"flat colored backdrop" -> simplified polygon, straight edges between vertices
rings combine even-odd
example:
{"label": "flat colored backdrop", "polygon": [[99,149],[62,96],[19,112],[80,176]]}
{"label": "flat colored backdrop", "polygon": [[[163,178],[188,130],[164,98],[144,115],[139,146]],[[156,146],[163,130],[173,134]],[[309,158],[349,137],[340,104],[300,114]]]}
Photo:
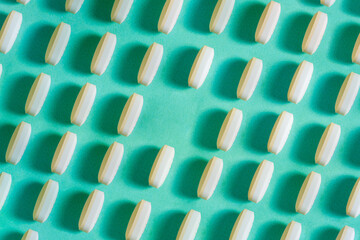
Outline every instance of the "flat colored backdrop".
{"label": "flat colored backdrop", "polygon": [[[330,8],[320,5],[318,0],[279,0],[282,8],[280,19],[272,38],[265,46],[254,42],[254,35],[258,20],[268,0],[238,0],[228,24],[221,36],[209,33],[208,26],[216,0],[185,0],[180,16],[172,32],[168,35],[157,32],[157,23],[165,0],[135,0],[126,21],[120,25],[109,20],[114,0],[86,0],[77,15],[65,12],[65,0],[32,0],[26,7],[11,0],[0,0],[0,23],[12,9],[23,13],[23,23],[15,44],[9,53],[0,55],[4,70],[0,80],[0,170],[12,174],[13,181],[9,195],[0,215],[0,239],[20,239],[22,234],[30,228],[39,232],[41,239],[124,239],[128,221],[136,204],[142,199],[152,202],[152,212],[142,239],[174,239],[185,215],[192,208],[203,214],[196,239],[228,239],[237,215],[245,208],[255,212],[255,220],[249,239],[279,239],[286,225],[292,220],[300,222],[303,228],[302,239],[335,239],[338,232],[345,224],[357,228],[359,220],[346,216],[345,207],[353,185],[360,174],[360,98],[356,100],[349,114],[345,117],[335,114],[334,107],[337,95],[345,76],[352,71],[360,73],[360,67],[351,63],[351,52],[360,29],[360,2],[356,0],[339,0]],[[115,140],[125,145],[125,154],[115,179],[108,187],[97,183],[98,170],[108,146]],[[329,22],[321,45],[313,56],[301,53],[302,39],[310,19],[318,10],[328,14]],[[154,81],[147,87],[137,84],[137,72],[146,50],[154,41],[164,45],[164,57]],[[47,221],[43,224],[32,221],[32,212],[41,187],[49,178],[59,182],[60,190],[56,203]],[[227,153],[216,149],[217,135],[227,112],[234,107],[241,109],[244,115],[242,126],[232,148]],[[246,102],[236,98],[236,88],[245,65],[253,56],[263,60],[263,73],[252,98]],[[5,152],[13,130],[22,120],[32,124],[32,136],[22,160],[15,166],[5,162]],[[317,145],[326,126],[332,122],[340,124],[342,129],[340,142],[330,163],[325,167],[315,165],[314,158]],[[275,163],[275,171],[266,195],[259,204],[247,201],[248,188],[257,166],[264,158]],[[67,130],[78,134],[78,144],[69,166],[62,176],[50,172],[50,165],[57,143]],[[203,86],[197,90],[187,87],[188,74],[198,50],[205,45],[215,48],[215,57],[210,71]],[[207,201],[196,198],[197,185],[206,164],[214,156],[224,159],[224,167],[220,181],[211,199]],[[117,124],[126,99],[135,92],[144,96],[144,107],[136,127],[129,137],[117,135]],[[294,114],[294,123],[286,145],[278,156],[266,152],[268,136],[277,117],[284,110]],[[171,170],[163,186],[159,189],[148,187],[148,176],[157,152],[165,144],[173,146],[176,152]],[[88,234],[78,231],[78,219],[87,197],[95,188],[105,192],[105,202],[100,216],[93,230]],[[44,63],[44,57],[48,42],[56,26],[63,21],[71,25],[72,32],[65,54],[56,67]],[[35,78],[42,72],[51,75],[52,81],[49,94],[40,113],[35,117],[24,114],[24,107],[29,90]],[[323,178],[320,191],[311,211],[305,216],[295,213],[296,198],[303,181],[311,171],[319,172]],[[117,35],[117,44],[113,57],[105,73],[100,77],[90,73],[91,60],[100,37],[108,31]],[[298,105],[287,102],[287,91],[297,65],[304,60],[313,62],[315,70],[306,94]],[[71,110],[80,88],[87,82],[97,85],[96,100],[87,121],[80,127],[70,124]]]}

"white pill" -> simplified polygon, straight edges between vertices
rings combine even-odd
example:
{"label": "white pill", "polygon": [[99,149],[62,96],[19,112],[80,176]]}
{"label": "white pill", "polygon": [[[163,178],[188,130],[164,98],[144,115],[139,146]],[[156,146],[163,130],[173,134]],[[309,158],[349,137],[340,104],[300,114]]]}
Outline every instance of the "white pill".
{"label": "white pill", "polygon": [[55,66],[59,62],[63,55],[68,44],[71,32],[71,27],[70,25],[63,22],[61,22],[56,28],[52,35],[52,36],[49,42],[45,56],[45,62],[47,63]]}
{"label": "white pill", "polygon": [[132,214],[127,227],[126,232],[126,240],[139,240],[141,237],[145,229],[150,216],[151,210],[151,203],[147,201],[143,200],[141,200],[136,206]]}
{"label": "white pill", "polygon": [[124,136],[129,136],[132,132],[139,118],[142,109],[143,103],[143,96],[135,93],[130,96],[125,105],[119,120],[118,127],[117,129],[119,134],[123,135]]}
{"label": "white pill", "polygon": [[41,73],[35,80],[32,86],[27,99],[25,107],[25,112],[30,115],[35,116],[39,113],[45,101],[49,91],[51,82],[51,78],[48,74]]}
{"label": "white pill", "polygon": [[109,64],[115,49],[116,43],[116,35],[115,35],[111,33],[107,32],[101,39],[95,51],[91,64],[91,72],[100,76],[104,73],[106,69]]}
{"label": "white pill", "polygon": [[339,233],[336,239],[337,240],[354,240],[355,238],[355,232],[354,228],[348,226],[344,226]]}
{"label": "white pill", "polygon": [[302,51],[311,55],[315,52],[320,44],[321,41],[325,32],[328,20],[328,18],[327,14],[319,11],[313,17],[309,24],[304,37],[302,45]]}
{"label": "white pill", "polygon": [[161,187],[165,180],[168,174],[172,164],[174,157],[175,153],[175,149],[173,147],[166,145],[164,145],[160,150],[156,157],[149,176],[149,185],[154,187],[157,188]]}
{"label": "white pill", "polygon": [[351,72],[346,78],[344,82],[343,83],[338,95],[335,106],[335,112],[336,112],[342,115],[346,115],[350,110],[355,100],[359,90],[360,86],[360,75],[355,73]]}
{"label": "white pill", "polygon": [[233,10],[235,4],[235,0],[218,0],[218,1],[213,12],[209,26],[210,31],[217,34],[221,34],[224,30],[229,20]]}
{"label": "white pill", "polygon": [[204,171],[200,180],[197,192],[197,196],[202,199],[207,200],[211,197],[219,181],[222,172],[223,166],[223,160],[219,158],[215,157],[213,157],[208,163]]}
{"label": "white pill", "polygon": [[352,62],[355,63],[360,64],[360,34],[359,34],[355,43],[352,54]]}
{"label": "white pill", "polygon": [[283,111],[279,116],[276,121],[274,126],[271,132],[267,147],[268,151],[275,154],[281,153],[280,152],[284,146],[290,133],[291,128],[293,123],[293,114]]}
{"label": "white pill", "polygon": [[66,0],[65,9],[65,10],[74,14],[76,14],[80,9],[83,4],[84,0]]}
{"label": "white pill", "polygon": [[326,5],[324,6],[330,7],[334,4],[336,0],[320,0],[321,4]]}
{"label": "white pill", "polygon": [[104,157],[99,171],[98,178],[99,183],[104,183],[102,184],[108,185],[112,182],[117,172],[121,162],[123,156],[124,150],[124,145],[117,142],[114,142],[108,149]]}
{"label": "white pill", "polygon": [[2,26],[0,33],[0,52],[4,53],[5,54],[10,51],[16,39],[20,29],[22,22],[22,14],[16,11],[11,11],[5,20],[5,21]]}
{"label": "white pill", "polygon": [[341,131],[341,127],[336,124],[332,123],[328,125],[323,134],[318,145],[315,157],[315,162],[320,165],[325,166],[328,164],[332,157],[334,153],[340,137]]}
{"label": "white pill", "polygon": [[3,68],[1,63],[0,65],[0,76],[1,78]]}
{"label": "white pill", "polygon": [[31,133],[31,126],[30,124],[25,122],[21,122],[16,128],[10,140],[6,153],[6,162],[16,165],[21,159],[25,151],[29,141]]}
{"label": "white pill", "polygon": [[346,214],[354,218],[356,218],[360,213],[360,177],[356,182],[353,188],[349,198],[348,201],[346,208]]}
{"label": "white pill", "polygon": [[112,10],[111,15],[111,20],[120,24],[125,20],[132,6],[133,2],[133,0],[115,0]]}
{"label": "white pill", "polygon": [[5,172],[2,172],[0,175],[0,210],[1,210],[5,202],[9,192],[11,185],[12,179],[11,175]]}
{"label": "white pill", "polygon": [[244,209],[239,215],[233,227],[229,240],[244,240],[248,239],[253,223],[254,219],[254,212],[250,211],[251,210]]}
{"label": "white pill", "polygon": [[255,41],[258,42],[262,44],[266,44],[270,39],[275,29],[279,19],[281,10],[281,6],[280,3],[274,1],[270,1],[265,8],[262,14],[257,27],[255,35]]}
{"label": "white pill", "polygon": [[308,213],[312,207],[314,202],[316,198],[320,187],[321,181],[321,175],[318,173],[312,171],[306,178],[299,192],[299,194],[296,203],[296,212],[300,213],[304,215]]}
{"label": "white pill", "polygon": [[194,210],[190,210],[185,217],[181,225],[177,235],[176,240],[191,240],[195,239],[196,234],[201,220],[201,216],[200,212]]}
{"label": "white pill", "polygon": [[288,101],[292,102],[296,104],[300,102],[305,94],[306,91],[310,82],[313,72],[314,68],[312,63],[304,60],[298,67],[293,77],[288,91],[288,96],[287,94]]}
{"label": "white pill", "polygon": [[20,239],[23,240],[37,240],[39,239],[38,234],[38,232],[30,229],[23,235],[24,236]]}
{"label": "white pill", "polygon": [[96,86],[92,84],[88,83],[86,83],[81,89],[74,104],[71,115],[71,123],[80,126],[85,122],[90,112],[96,97]]}
{"label": "white pill", "polygon": [[25,5],[31,1],[29,0],[17,0],[17,2],[22,4]]}
{"label": "white pill", "polygon": [[302,228],[300,223],[293,221],[291,221],[287,226],[284,231],[280,240],[299,240],[301,235],[301,230]]}
{"label": "white pill", "polygon": [[242,120],[243,116],[242,111],[235,108],[233,108],[227,115],[223,123],[218,136],[217,143],[217,148],[222,150],[224,151],[228,151],[231,147],[235,140],[241,125]]}
{"label": "white pill", "polygon": [[248,199],[254,203],[258,203],[262,199],[266,192],[272,177],[274,169],[274,165],[271,161],[265,160],[263,160],[259,165],[253,177],[249,190],[248,195]]}
{"label": "white pill", "polygon": [[162,45],[157,43],[153,43],[148,49],[143,59],[139,70],[137,80],[138,78],[138,83],[145,85],[143,86],[148,86],[153,80],[157,72],[161,62],[163,54],[163,47]]}
{"label": "white pill", "polygon": [[254,57],[247,64],[241,76],[237,90],[237,97],[243,100],[247,101],[252,95],[256,87],[262,72],[263,64],[262,60]]}
{"label": "white pill", "polygon": [[190,74],[188,80],[188,85],[196,89],[200,88],[202,84],[203,84],[210,69],[214,56],[214,49],[210,47],[204,45],[198,53],[192,66]]}
{"label": "white pill", "polygon": [[54,155],[52,161],[51,167],[51,171],[60,175],[64,173],[69,164],[75,149],[77,141],[77,135],[73,133],[68,131],[62,137],[57,147]]}
{"label": "white pill", "polygon": [[104,194],[103,192],[96,189],[89,195],[89,196],[85,204],[80,217],[79,224],[79,230],[88,233],[93,229],[101,212],[104,201]]}
{"label": "white pill", "polygon": [[45,222],[50,214],[52,210],[56,200],[59,190],[59,185],[57,181],[49,180],[44,184],[44,185],[37,199],[36,204],[34,208],[33,215],[33,219],[41,223]]}
{"label": "white pill", "polygon": [[183,0],[166,0],[166,1],[162,10],[158,24],[158,31],[167,34],[169,34],[172,30],[176,22],[181,11],[181,9],[183,4]]}

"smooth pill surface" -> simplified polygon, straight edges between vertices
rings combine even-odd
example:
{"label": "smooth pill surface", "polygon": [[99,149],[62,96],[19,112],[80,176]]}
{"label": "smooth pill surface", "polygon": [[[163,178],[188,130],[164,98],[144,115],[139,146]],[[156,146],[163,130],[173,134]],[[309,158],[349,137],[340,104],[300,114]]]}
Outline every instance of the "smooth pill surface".
{"label": "smooth pill surface", "polygon": [[65,10],[74,14],[76,14],[80,9],[84,2],[84,0],[66,0],[65,9]]}
{"label": "smooth pill surface", "polygon": [[235,0],[218,0],[217,4],[216,5],[211,18],[209,27],[210,31],[217,34],[221,34],[224,30],[229,20],[233,10],[235,4]]}
{"label": "smooth pill surface", "polygon": [[3,69],[3,67],[1,63],[0,65],[0,77],[1,77]]}
{"label": "smooth pill surface", "polygon": [[125,105],[119,120],[118,127],[118,133],[124,136],[129,136],[132,132],[140,116],[143,104],[143,96],[135,93],[134,94],[130,96]]}
{"label": "smooth pill surface", "polygon": [[258,167],[253,177],[249,190],[248,195],[248,199],[253,202],[258,203],[263,197],[264,196],[269,185],[273,174],[274,169],[274,165],[271,161],[265,160],[264,159]]}
{"label": "smooth pill surface", "polygon": [[360,213],[360,177],[356,182],[353,188],[347,203],[346,210],[346,214],[354,218],[356,218]]}
{"label": "smooth pill surface", "polygon": [[336,124],[332,123],[328,125],[323,134],[318,145],[315,157],[315,162],[320,165],[325,166],[329,163],[334,153],[338,143],[340,137],[341,131],[341,127]]}
{"label": "smooth pill surface", "polygon": [[107,32],[101,39],[95,51],[91,64],[91,72],[100,76],[104,73],[107,68],[109,64],[115,49],[116,43],[116,35],[115,35],[111,33]]}
{"label": "smooth pill surface", "polygon": [[271,133],[270,136],[267,147],[268,151],[275,154],[281,153],[280,152],[284,146],[290,133],[291,128],[293,123],[293,114],[283,111],[279,116],[276,121]]}
{"label": "smooth pill surface", "polygon": [[25,106],[25,112],[30,115],[35,116],[39,113],[45,101],[49,91],[51,83],[51,78],[48,74],[41,73],[35,80],[32,86],[27,99]]}
{"label": "smooth pill surface", "polygon": [[183,4],[183,0],[166,0],[159,19],[158,26],[158,31],[167,34],[169,34],[172,30],[175,25],[181,10]]}
{"label": "smooth pill surface", "polygon": [[149,177],[149,185],[154,187],[157,188],[161,187],[165,180],[170,170],[174,157],[175,153],[175,149],[173,147],[166,145],[164,145],[160,150],[156,157],[155,161],[152,167]]}
{"label": "smooth pill surface", "polygon": [[302,45],[302,51],[311,55],[316,51],[320,44],[326,29],[328,18],[327,14],[319,11],[313,17],[310,23],[309,24],[304,37]]}
{"label": "smooth pill surface", "polygon": [[344,116],[349,113],[355,100],[359,90],[360,86],[360,75],[355,73],[351,72],[346,78],[344,82],[343,83],[338,95],[335,106],[335,112]]}
{"label": "smooth pill surface", "polygon": [[4,205],[5,202],[9,192],[11,185],[12,179],[11,175],[5,172],[2,172],[0,175],[0,211]]}
{"label": "smooth pill surface", "polygon": [[219,181],[222,172],[223,166],[223,160],[219,158],[215,157],[213,157],[208,163],[202,175],[198,188],[197,193],[198,197],[203,198],[201,199],[207,200],[211,197]]}
{"label": "smooth pill surface", "polygon": [[355,43],[352,54],[352,61],[353,63],[360,64],[360,34],[359,34]]}
{"label": "smooth pill surface", "polygon": [[88,233],[93,229],[101,212],[104,201],[104,194],[103,192],[96,189],[89,195],[89,196],[84,206],[80,217],[79,224],[78,226],[81,231]]}
{"label": "smooth pill surface", "polygon": [[279,16],[280,18],[281,7],[280,3],[271,0],[265,8],[262,14],[257,27],[255,35],[255,41],[260,43],[265,44],[269,41],[275,29],[278,22]]}
{"label": "smooth pill surface", "polygon": [[287,94],[288,101],[292,102],[296,104],[300,102],[305,94],[306,91],[310,82],[313,72],[314,68],[312,63],[309,62],[304,60],[298,67],[293,77],[288,91],[288,96]]}
{"label": "smooth pill surface", "polygon": [[58,64],[62,57],[68,44],[71,32],[71,28],[70,25],[63,22],[61,22],[56,28],[49,42],[45,56],[45,62],[49,64],[54,65]]}
{"label": "smooth pill surface", "polygon": [[52,161],[51,167],[51,171],[60,175],[64,173],[69,164],[74,152],[76,146],[77,140],[77,135],[73,133],[68,131],[62,137],[57,147],[54,155]]}
{"label": "smooth pill surface", "polygon": [[348,226],[344,226],[341,230],[337,236],[336,240],[354,240],[355,238],[355,232],[354,228]]}
{"label": "smooth pill surface", "polygon": [[115,0],[112,10],[111,15],[111,20],[120,24],[125,20],[128,14],[129,13],[133,3],[133,0]]}
{"label": "smooth pill surface", "polygon": [[29,141],[31,133],[31,126],[30,124],[25,122],[21,122],[16,128],[10,140],[6,153],[6,162],[16,165],[21,159],[25,151]]}
{"label": "smooth pill surface", "polygon": [[300,223],[293,221],[291,221],[287,226],[284,231],[280,240],[299,240],[301,235],[301,230],[302,228]]}
{"label": "smooth pill surface", "polygon": [[114,142],[108,149],[103,159],[99,172],[98,177],[98,181],[103,184],[108,185],[112,182],[117,172],[121,162],[124,152],[124,145],[117,142]]}
{"label": "smooth pill surface", "polygon": [[5,20],[0,31],[0,52],[4,53],[5,54],[9,52],[14,44],[20,29],[22,22],[22,14],[16,11],[11,11]]}
{"label": "smooth pill surface", "polygon": [[81,89],[74,104],[71,115],[71,123],[80,126],[85,122],[90,112],[96,97],[96,86],[92,84],[88,83],[86,83]]}
{"label": "smooth pill surface", "polygon": [[145,229],[150,216],[151,210],[151,203],[147,201],[143,200],[141,200],[136,206],[132,214],[127,227],[126,232],[126,240],[139,240],[141,237]]}
{"label": "smooth pill surface", "polygon": [[201,220],[201,216],[200,212],[194,210],[190,210],[185,217],[181,225],[177,235],[176,240],[194,240]]}
{"label": "smooth pill surface", "polygon": [[23,240],[37,240],[39,239],[38,232],[30,229],[23,235],[24,236],[20,239]]}
{"label": "smooth pill surface", "polygon": [[233,110],[230,110],[225,119],[220,130],[217,141],[217,148],[223,150],[223,151],[227,151],[230,149],[234,142],[240,128],[243,116],[242,111],[235,108],[231,109]]}
{"label": "smooth pill surface", "polygon": [[25,5],[29,3],[31,1],[29,0],[16,0],[17,2],[22,4]]}
{"label": "smooth pill surface", "polygon": [[204,45],[198,53],[194,62],[191,69],[188,80],[188,85],[193,88],[197,89],[201,87],[201,86],[204,82],[207,76],[211,66],[214,56],[214,49],[210,47]]}
{"label": "smooth pill surface", "polygon": [[145,86],[148,86],[153,80],[157,72],[161,62],[163,54],[163,47],[162,45],[157,43],[153,43],[148,49],[142,61],[137,78],[139,83]]}
{"label": "smooth pill surface", "polygon": [[257,58],[252,58],[247,64],[241,76],[237,90],[237,97],[245,101],[249,100],[255,90],[262,72],[263,64],[262,60]]}
{"label": "smooth pill surface", "polygon": [[321,4],[326,5],[324,6],[330,7],[334,4],[336,0],[320,0]]}
{"label": "smooth pill surface", "polygon": [[254,219],[254,212],[250,211],[251,210],[244,209],[239,215],[233,227],[229,240],[244,240],[248,239],[253,223]]}
{"label": "smooth pill surface", "polygon": [[56,200],[59,190],[59,186],[58,182],[52,180],[48,180],[43,187],[37,199],[36,204],[34,208],[33,215],[33,219],[41,223],[45,222],[50,214],[52,210]]}
{"label": "smooth pill surface", "polygon": [[300,190],[296,203],[296,212],[306,215],[310,210],[311,209],[319,191],[321,182],[321,176],[320,174],[315,172],[311,172],[306,178]]}

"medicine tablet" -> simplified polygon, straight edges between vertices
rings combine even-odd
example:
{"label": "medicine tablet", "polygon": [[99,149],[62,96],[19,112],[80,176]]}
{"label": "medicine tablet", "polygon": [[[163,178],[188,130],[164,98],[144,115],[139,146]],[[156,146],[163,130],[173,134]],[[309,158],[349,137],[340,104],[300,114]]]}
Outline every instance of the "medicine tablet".
{"label": "medicine tablet", "polygon": [[341,127],[336,124],[332,123],[327,126],[327,127],[324,132],[318,145],[315,157],[315,162],[320,165],[325,166],[328,164],[332,157],[334,153],[340,137],[341,131]]}
{"label": "medicine tablet", "polygon": [[300,223],[293,221],[291,221],[287,226],[283,233],[281,239],[279,240],[299,240],[301,235],[301,230],[302,228]]}
{"label": "medicine tablet", "polygon": [[335,112],[345,116],[350,110],[355,100],[359,90],[360,86],[360,75],[355,73],[351,72],[346,78],[344,82],[343,83],[338,95],[335,106]]}
{"label": "medicine tablet", "polygon": [[101,39],[95,51],[91,64],[91,72],[100,76],[104,73],[106,69],[109,64],[115,49],[116,43],[116,35],[115,35],[111,33],[107,32]]}
{"label": "medicine tablet", "polygon": [[316,198],[320,187],[321,181],[321,175],[318,173],[312,171],[306,178],[300,190],[296,203],[296,212],[306,215],[310,210],[311,209]]}
{"label": "medicine tablet", "polygon": [[11,175],[5,172],[2,172],[0,175],[0,210],[1,210],[5,202],[9,192],[11,185],[12,179]]}
{"label": "medicine tablet", "polygon": [[68,44],[71,32],[71,27],[70,25],[63,22],[61,22],[56,28],[52,35],[52,36],[48,45],[47,50],[45,56],[45,62],[54,66],[59,62],[63,55]]}
{"label": "medicine tablet", "polygon": [[177,235],[176,240],[194,240],[201,220],[201,216],[200,212],[194,210],[190,210],[185,217],[181,225]]}
{"label": "medicine tablet", "polygon": [[17,0],[17,2],[22,4],[25,5],[31,1],[29,0]]}
{"label": "medicine tablet", "polygon": [[124,150],[124,145],[117,142],[114,142],[108,149],[104,157],[99,171],[98,178],[98,182],[103,184],[108,185],[112,182],[117,172],[121,162],[123,156]]}
{"label": "medicine tablet", "polygon": [[257,27],[255,35],[255,41],[258,42],[262,44],[266,44],[270,39],[275,29],[279,19],[281,10],[281,6],[280,3],[274,1],[270,1],[265,8],[262,14]]}
{"label": "medicine tablet", "polygon": [[214,56],[214,49],[210,47],[206,46],[203,46],[197,55],[195,60],[192,66],[190,74],[188,80],[188,85],[196,89],[200,88],[209,72]]}
{"label": "medicine tablet", "polygon": [[241,76],[237,90],[237,97],[245,101],[249,100],[253,93],[257,85],[262,72],[263,64],[262,60],[254,57],[247,64]]}
{"label": "medicine tablet", "polygon": [[139,118],[142,109],[143,103],[143,96],[135,93],[130,96],[125,105],[119,120],[118,127],[117,129],[119,134],[123,135],[124,136],[129,136],[132,132]]}
{"label": "medicine tablet", "polygon": [[136,206],[132,214],[127,227],[126,232],[126,240],[139,240],[141,237],[145,229],[150,216],[151,210],[151,203],[147,201],[143,200],[141,200]]}
{"label": "medicine tablet", "polygon": [[86,83],[81,89],[74,104],[71,115],[71,123],[76,124],[74,125],[80,126],[85,122],[90,112],[92,107],[95,100],[96,92],[96,86],[92,84],[88,83]]}
{"label": "medicine tablet", "polygon": [[83,4],[84,0],[66,0],[65,9],[65,10],[74,14],[76,14],[80,9]]}
{"label": "medicine tablet", "polygon": [[164,145],[160,150],[156,157],[149,176],[149,185],[154,187],[157,188],[161,187],[165,180],[168,174],[172,164],[174,157],[175,153],[175,149],[173,147],[166,145]]}
{"label": "medicine tablet", "polygon": [[45,101],[49,91],[51,82],[51,78],[48,74],[41,73],[35,80],[32,86],[27,99],[25,107],[25,112],[30,115],[35,116],[39,113]]}
{"label": "medicine tablet", "polygon": [[218,0],[212,15],[209,27],[210,31],[217,34],[221,34],[224,30],[229,20],[233,10],[235,4],[235,0]]}
{"label": "medicine tablet", "polygon": [[273,174],[274,169],[274,165],[271,161],[265,160],[263,160],[259,165],[255,173],[250,186],[248,194],[248,199],[254,203],[258,203],[263,197],[264,196],[269,185]]}
{"label": "medicine tablet", "polygon": [[16,39],[20,29],[22,22],[22,14],[16,11],[11,11],[5,20],[0,31],[0,52],[4,53],[5,54],[10,51]]}
{"label": "medicine tablet", "polygon": [[354,240],[355,238],[355,232],[354,228],[348,226],[344,226],[339,233],[336,239],[337,240]]}
{"label": "medicine tablet", "polygon": [[39,239],[38,234],[38,232],[36,231],[34,231],[30,229],[23,235],[24,236],[20,239],[23,240],[37,240]]}
{"label": "medicine tablet", "polygon": [[305,94],[306,91],[310,82],[313,72],[314,68],[312,63],[309,62],[304,60],[298,67],[292,79],[287,95],[288,101],[292,102],[296,104],[300,102]]}
{"label": "medicine tablet", "polygon": [[281,153],[280,152],[284,146],[290,133],[291,128],[293,123],[293,114],[283,111],[279,116],[276,121],[274,126],[271,132],[267,147],[268,151],[275,154]]}
{"label": "medicine tablet", "polygon": [[229,240],[244,240],[248,239],[253,223],[254,219],[254,212],[250,211],[251,210],[244,209],[239,215],[233,227]]}
{"label": "medicine tablet", "polygon": [[356,218],[360,213],[360,177],[356,182],[353,188],[349,198],[348,201],[346,208],[346,214],[354,218]]}
{"label": "medicine tablet", "polygon": [[44,184],[44,185],[37,199],[35,207],[33,213],[33,219],[41,223],[45,222],[50,214],[52,210],[56,200],[59,190],[59,185],[57,181],[49,180]]}
{"label": "medicine tablet", "polygon": [[163,47],[162,45],[157,43],[153,43],[148,49],[142,61],[138,74],[137,78],[139,83],[145,86],[148,86],[153,80],[157,72],[161,62],[163,54]]}
{"label": "medicine tablet", "polygon": [[31,126],[30,124],[25,122],[21,122],[16,128],[10,140],[6,153],[6,162],[16,165],[21,159],[25,151],[29,141],[31,133]]}
{"label": "medicine tablet", "polygon": [[84,206],[80,217],[79,224],[78,226],[81,231],[88,233],[93,229],[101,212],[104,200],[104,194],[103,192],[96,189],[89,195],[89,196]]}
{"label": "medicine tablet", "polygon": [[235,108],[233,108],[227,115],[223,123],[218,136],[217,143],[217,148],[222,150],[224,151],[228,151],[231,147],[235,140],[241,125],[242,120],[243,116],[242,111]]}
{"label": "medicine tablet", "polygon": [[302,51],[311,55],[316,51],[319,46],[325,32],[328,20],[328,18],[327,14],[319,11],[313,17],[310,23],[309,24],[304,37],[302,45]]}
{"label": "medicine tablet", "polygon": [[169,34],[172,30],[176,22],[181,11],[182,6],[183,4],[183,0],[166,0],[166,1],[162,10],[158,24],[158,31],[167,34]]}
{"label": "medicine tablet", "polygon": [[208,163],[202,175],[198,188],[197,192],[197,196],[202,199],[207,200],[211,197],[219,181],[222,172],[223,166],[223,160],[219,158],[215,157],[213,157]]}
{"label": "medicine tablet", "polygon": [[330,7],[334,4],[336,0],[320,0],[321,4],[326,5],[324,6]]}
{"label": "medicine tablet", "polygon": [[3,68],[1,63],[0,65],[0,76],[1,78]]}
{"label": "medicine tablet", "polygon": [[51,167],[51,171],[60,175],[64,173],[69,164],[75,149],[77,141],[77,135],[73,133],[68,131],[62,137],[57,147],[54,155],[52,161]]}
{"label": "medicine tablet", "polygon": [[355,43],[354,48],[352,54],[352,62],[358,64],[360,64],[360,34],[359,34]]}
{"label": "medicine tablet", "polygon": [[111,15],[111,20],[120,24],[125,20],[132,6],[133,2],[133,0],[115,0],[112,10]]}

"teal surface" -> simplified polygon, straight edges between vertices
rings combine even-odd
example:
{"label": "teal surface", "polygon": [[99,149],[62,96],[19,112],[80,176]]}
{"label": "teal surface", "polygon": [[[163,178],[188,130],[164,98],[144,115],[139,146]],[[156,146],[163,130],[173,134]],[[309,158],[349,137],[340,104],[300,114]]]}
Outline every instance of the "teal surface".
{"label": "teal surface", "polygon": [[[41,239],[124,239],[128,221],[136,203],[143,199],[152,202],[152,212],[142,239],[174,239],[184,216],[191,208],[201,212],[202,218],[196,239],[228,239],[237,215],[245,208],[255,212],[255,220],[249,239],[279,239],[286,225],[292,220],[302,223],[302,239],[334,240],[338,232],[345,224],[357,228],[359,220],[346,216],[345,207],[353,185],[360,174],[360,104],[357,98],[349,114],[344,117],[334,113],[335,101],[343,80],[352,71],[360,73],[359,66],[351,63],[351,52],[360,29],[360,3],[355,0],[339,0],[330,8],[320,5],[317,0],[280,0],[282,10],[278,25],[269,43],[262,45],[254,42],[255,27],[268,0],[238,0],[226,29],[221,35],[209,34],[208,25],[216,0],[185,0],[180,16],[172,32],[168,35],[157,32],[157,22],[165,0],[136,0],[125,22],[121,25],[109,21],[113,0],[86,0],[80,11],[75,15],[64,11],[65,0],[32,0],[26,7],[12,0],[0,0],[0,23],[12,9],[23,13],[23,25],[10,53],[0,55],[3,71],[0,81],[0,170],[12,174],[13,181],[8,198],[0,213],[0,239],[21,239],[22,234],[30,228],[39,232]],[[232,148],[227,153],[216,149],[216,139],[225,114],[233,107],[241,109],[244,115],[242,126]],[[301,53],[302,39],[310,19],[318,10],[328,13],[329,21],[322,43],[313,56]],[[247,201],[247,191],[256,167],[264,158],[275,163],[275,171],[266,195],[259,204]],[[187,78],[197,52],[204,44],[215,48],[215,57],[207,79],[199,90],[187,88]],[[119,117],[127,98],[135,92],[144,96],[144,106],[139,121],[129,138],[118,135],[116,129]],[[52,83],[48,97],[40,113],[35,117],[24,114],[24,107],[28,92],[35,78],[42,72],[52,75]],[[155,41],[164,45],[164,57],[154,81],[147,87],[137,84],[137,73],[146,49]],[[22,159],[16,167],[5,162],[5,152],[13,130],[22,120],[32,124],[31,140]],[[325,167],[315,165],[314,158],[317,145],[324,129],[332,122],[342,125],[342,132],[338,147],[330,163]],[[236,98],[236,88],[245,65],[253,57],[261,58],[264,64],[262,76],[252,98],[246,102]],[[108,146],[115,140],[125,145],[125,154],[114,180],[108,187],[97,183],[98,170]],[[294,114],[294,124],[284,149],[277,156],[266,152],[267,140],[277,116],[285,110]],[[78,134],[78,143],[69,167],[62,176],[50,172],[51,160],[58,142],[66,130]],[[212,198],[207,201],[196,198],[197,185],[206,164],[214,156],[224,159],[224,169],[219,183]],[[296,67],[303,60],[313,62],[315,70],[309,87],[302,101],[297,105],[287,102],[287,90]],[[59,182],[60,190],[56,203],[47,221],[41,224],[32,220],[32,212],[41,187],[49,178]],[[173,146],[176,152],[171,170],[163,186],[159,190],[148,186],[148,176],[157,152],[165,144]],[[97,94],[94,106],[85,124],[80,127],[70,124],[71,110],[80,88],[87,82],[97,85]],[[78,219],[87,197],[95,188],[105,192],[105,202],[100,216],[93,230],[88,234],[78,231]],[[98,41],[107,31],[117,35],[117,43],[114,55],[105,73],[100,77],[90,73],[90,63]],[[298,192],[304,179],[313,170],[323,175],[319,194],[310,212],[305,216],[295,213],[295,204]],[[44,63],[45,52],[53,30],[62,21],[71,25],[72,31],[68,46],[59,64],[54,67]]]}

